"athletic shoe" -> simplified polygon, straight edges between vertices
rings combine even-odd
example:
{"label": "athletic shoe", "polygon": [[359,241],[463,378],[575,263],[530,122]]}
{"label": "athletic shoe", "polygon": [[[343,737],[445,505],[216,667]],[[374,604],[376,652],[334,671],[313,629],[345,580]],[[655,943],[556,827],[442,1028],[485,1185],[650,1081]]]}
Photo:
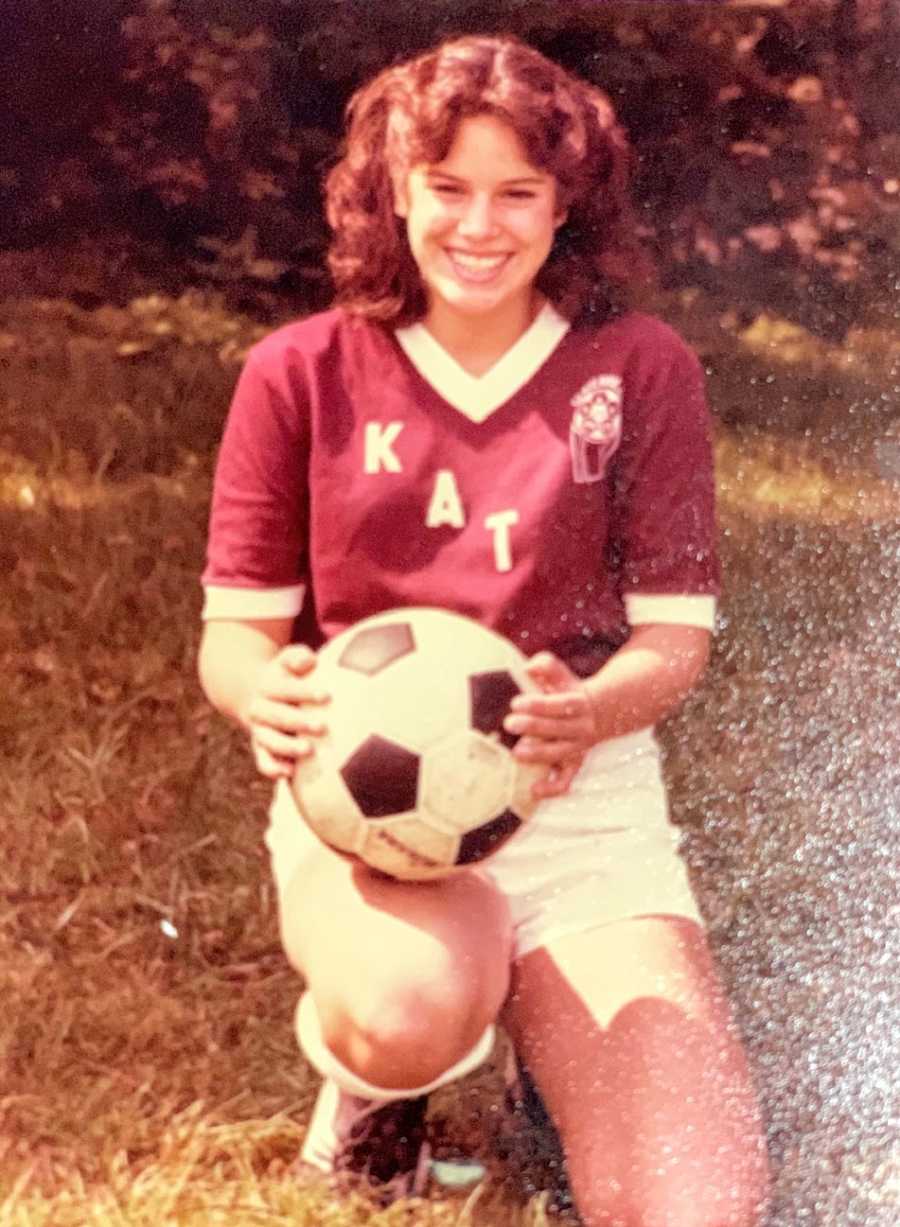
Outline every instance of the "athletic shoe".
{"label": "athletic shoe", "polygon": [[505,1085],[504,1108],[500,1135],[495,1142],[495,1147],[518,1187],[528,1196],[546,1190],[550,1193],[549,1208],[557,1212],[571,1208],[573,1204],[566,1174],[565,1163],[560,1140],[540,1093],[525,1066],[518,1060],[510,1046],[504,1076]]}
{"label": "athletic shoe", "polygon": [[327,1174],[339,1192],[366,1185],[384,1205],[403,1197],[422,1196],[428,1183],[430,1152],[425,1129],[426,1096],[383,1102],[359,1097],[343,1092],[331,1079],[326,1079],[320,1089],[300,1156],[300,1163]]}

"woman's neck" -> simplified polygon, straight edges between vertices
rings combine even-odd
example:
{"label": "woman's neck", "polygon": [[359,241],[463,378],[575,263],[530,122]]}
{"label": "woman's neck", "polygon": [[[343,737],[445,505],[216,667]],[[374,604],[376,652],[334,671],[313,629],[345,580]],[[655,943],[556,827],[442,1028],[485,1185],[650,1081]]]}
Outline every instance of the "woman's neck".
{"label": "woman's neck", "polygon": [[502,316],[462,316],[448,309],[443,305],[430,309],[422,323],[435,340],[470,374],[477,377],[489,371],[531,326],[544,304],[544,299],[536,293],[521,304],[521,310],[504,312]]}

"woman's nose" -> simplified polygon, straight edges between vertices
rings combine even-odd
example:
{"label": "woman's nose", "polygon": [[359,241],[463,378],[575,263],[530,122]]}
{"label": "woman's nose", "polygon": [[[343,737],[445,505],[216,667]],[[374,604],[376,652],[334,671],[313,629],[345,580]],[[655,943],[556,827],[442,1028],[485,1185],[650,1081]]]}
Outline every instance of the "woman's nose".
{"label": "woman's nose", "polygon": [[460,232],[470,237],[477,238],[488,236],[496,229],[496,224],[492,204],[488,196],[473,196],[468,203],[467,207],[459,223]]}

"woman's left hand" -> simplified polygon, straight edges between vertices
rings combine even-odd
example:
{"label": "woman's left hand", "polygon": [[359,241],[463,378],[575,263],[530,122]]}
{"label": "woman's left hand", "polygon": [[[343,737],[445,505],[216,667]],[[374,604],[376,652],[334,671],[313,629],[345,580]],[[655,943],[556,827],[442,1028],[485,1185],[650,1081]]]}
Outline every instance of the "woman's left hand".
{"label": "woman's left hand", "polygon": [[533,786],[533,795],[540,799],[564,794],[568,789],[587,752],[597,741],[596,721],[590,695],[582,679],[575,675],[564,662],[546,650],[528,660],[527,671],[543,693],[520,694],[511,701],[511,713],[504,722],[506,731],[521,736],[512,753],[524,762],[546,764],[549,772]]}

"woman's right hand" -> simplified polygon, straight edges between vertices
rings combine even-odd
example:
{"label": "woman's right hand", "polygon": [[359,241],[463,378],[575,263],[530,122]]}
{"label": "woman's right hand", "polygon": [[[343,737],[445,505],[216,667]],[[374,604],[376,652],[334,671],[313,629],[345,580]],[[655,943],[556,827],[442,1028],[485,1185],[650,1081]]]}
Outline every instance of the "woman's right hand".
{"label": "woman's right hand", "polygon": [[314,753],[314,739],[323,735],[327,730],[319,709],[328,703],[330,696],[314,683],[316,655],[308,646],[294,644],[281,648],[260,670],[254,690],[247,704],[244,716],[256,765],[261,774],[270,779],[289,778],[293,773],[297,761]]}

